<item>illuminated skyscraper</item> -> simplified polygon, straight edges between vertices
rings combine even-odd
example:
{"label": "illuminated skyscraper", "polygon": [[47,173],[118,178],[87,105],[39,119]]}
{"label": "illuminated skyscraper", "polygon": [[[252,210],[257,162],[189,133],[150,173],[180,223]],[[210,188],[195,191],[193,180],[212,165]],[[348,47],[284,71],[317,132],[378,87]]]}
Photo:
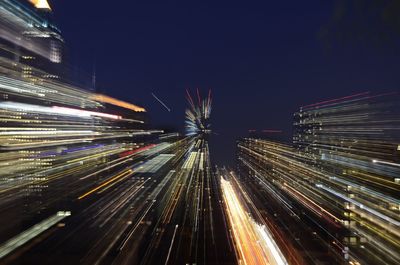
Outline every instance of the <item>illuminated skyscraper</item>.
{"label": "illuminated skyscraper", "polygon": [[[59,30],[51,20],[52,11],[47,1],[29,1],[6,0],[1,2],[0,14],[2,18],[0,33],[1,55],[6,62],[8,58],[12,64],[22,64],[13,67],[21,67],[22,78],[32,78],[36,76],[32,81],[37,81],[36,78],[41,77],[45,79],[56,79],[65,78],[65,71],[63,49],[64,51],[64,41]],[[40,69],[43,73],[34,73],[35,69]]]}
{"label": "illuminated skyscraper", "polygon": [[398,93],[391,93],[376,95],[367,92],[346,97],[322,102],[302,107],[299,112],[295,113],[294,134],[293,140],[295,147],[309,157],[312,165],[327,173],[328,177],[328,183],[319,180],[316,187],[335,200],[338,206],[343,212],[343,223],[351,232],[344,238],[344,242],[355,253],[369,258],[371,263],[398,263],[400,259],[399,251],[400,235],[400,209],[399,205],[400,177],[400,152],[399,148],[400,138],[400,98]]}
{"label": "illuminated skyscraper", "polygon": [[303,234],[287,241],[294,242],[307,253],[306,258],[312,257],[312,262],[323,262],[320,258],[328,255],[318,255],[313,246],[308,245],[307,238],[314,238],[319,246],[319,253],[331,253],[331,261],[367,264],[398,264],[400,260],[399,252],[400,240],[400,179],[399,147],[400,139],[400,99],[397,93],[374,95],[365,93],[322,102],[302,107],[294,116],[294,127],[293,146],[270,140],[249,138],[238,141],[238,159],[241,173],[245,180],[250,182],[249,187],[257,187],[265,192],[270,205],[277,205],[267,208],[271,219],[274,214],[273,207],[280,217],[278,224],[283,224],[283,230],[289,229],[288,238],[294,234]]}

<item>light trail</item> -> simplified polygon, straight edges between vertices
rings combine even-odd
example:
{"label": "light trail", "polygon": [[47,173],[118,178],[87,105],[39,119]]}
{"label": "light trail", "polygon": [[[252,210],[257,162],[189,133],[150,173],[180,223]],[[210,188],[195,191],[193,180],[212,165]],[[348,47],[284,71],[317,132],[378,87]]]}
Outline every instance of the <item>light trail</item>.
{"label": "light trail", "polygon": [[229,221],[230,227],[232,229],[235,242],[239,253],[239,257],[243,262],[243,264],[276,264],[281,265],[288,264],[285,258],[272,238],[267,232],[263,226],[257,224],[249,215],[245,210],[242,203],[239,198],[236,191],[230,182],[226,180],[221,176],[220,180],[223,197],[226,205],[226,210]]}
{"label": "light trail", "polygon": [[78,200],[80,200],[86,197],[102,188],[115,181],[123,177],[125,178],[133,173],[133,170],[129,169],[113,177],[107,181],[103,183],[95,188],[89,191],[78,197]]}
{"label": "light trail", "polygon": [[47,9],[51,10],[51,8],[47,1],[45,0],[28,0],[33,4],[34,4],[36,8],[41,9]]}
{"label": "light trail", "polygon": [[96,101],[106,103],[120,107],[135,111],[136,112],[144,112],[147,111],[143,108],[133,104],[116,99],[105,95],[97,94],[95,94],[90,97],[90,98]]}
{"label": "light trail", "polygon": [[395,163],[383,161],[377,160],[376,159],[372,160],[373,163],[382,164],[389,165],[393,166],[400,167],[400,164],[399,163]]}
{"label": "light trail", "polygon": [[71,215],[70,211],[63,212],[65,211],[60,211],[56,213],[58,214],[53,215],[39,223],[28,229],[16,236],[12,238],[0,246],[0,259],[4,257],[23,245],[35,238],[65,218]]}
{"label": "light trail", "polygon": [[151,93],[154,98],[169,112],[171,112],[171,109],[162,101],[153,93]]}
{"label": "light trail", "polygon": [[176,225],[174,231],[172,239],[170,245],[168,252],[167,259],[166,257],[165,265],[169,264],[168,263],[171,252],[174,242],[176,234],[178,227],[178,225]]}

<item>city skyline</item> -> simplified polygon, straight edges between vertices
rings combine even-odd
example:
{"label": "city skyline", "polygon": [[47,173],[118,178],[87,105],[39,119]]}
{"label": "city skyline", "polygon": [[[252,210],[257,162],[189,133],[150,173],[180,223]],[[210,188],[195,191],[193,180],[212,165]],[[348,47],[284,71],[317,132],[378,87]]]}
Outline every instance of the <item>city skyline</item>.
{"label": "city skyline", "polygon": [[78,3],[42,0],[5,0],[0,2],[0,213],[0,263],[13,265],[58,264],[144,264],[328,265],[397,265],[400,261],[400,98],[398,70],[400,21],[397,15],[400,6],[395,0],[379,1],[342,1],[297,3],[235,2],[135,3],[103,5],[89,1]]}
{"label": "city skyline", "polygon": [[[204,94],[211,88],[215,102],[213,120],[215,134],[210,141],[217,163],[226,163],[226,153],[232,166],[234,158],[234,144],[237,136],[246,136],[249,129],[278,129],[283,131],[289,141],[291,133],[291,115],[301,106],[363,92],[392,92],[398,89],[397,63],[400,58],[399,50],[395,48],[398,42],[397,35],[387,41],[382,40],[377,44],[378,33],[386,29],[385,22],[378,20],[369,21],[368,15],[348,19],[353,6],[349,4],[344,7],[349,10],[337,26],[333,22],[340,1],[325,2],[315,1],[304,3],[293,1],[289,3],[256,1],[247,5],[234,1],[171,4],[161,2],[147,3],[125,3],[110,10],[108,6],[86,1],[78,6],[74,3],[63,1],[52,1],[54,14],[71,50],[71,62],[80,67],[90,76],[96,64],[98,90],[149,107],[152,120],[155,124],[172,125],[183,131],[183,114],[186,108],[185,89],[200,89]],[[173,110],[169,113],[151,97],[152,91]],[[350,30],[360,33],[358,38],[336,37],[349,35]],[[362,34],[366,29],[371,29],[371,34]],[[359,18],[359,27],[352,21]],[[325,38],[323,32],[330,33]],[[72,21],[70,14],[74,14]]]}

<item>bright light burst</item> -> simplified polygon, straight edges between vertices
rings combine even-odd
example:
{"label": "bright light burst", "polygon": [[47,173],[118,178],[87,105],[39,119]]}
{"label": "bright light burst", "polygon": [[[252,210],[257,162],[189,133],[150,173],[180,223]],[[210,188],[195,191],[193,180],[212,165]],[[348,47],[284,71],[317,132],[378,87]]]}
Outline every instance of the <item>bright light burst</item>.
{"label": "bright light burst", "polygon": [[211,90],[209,90],[207,98],[202,100],[198,89],[197,90],[197,100],[196,104],[187,89],[186,91],[187,95],[187,100],[189,104],[189,108],[186,111],[185,123],[186,135],[191,136],[202,134],[209,134],[211,131],[210,126],[211,126],[210,122],[211,106]]}

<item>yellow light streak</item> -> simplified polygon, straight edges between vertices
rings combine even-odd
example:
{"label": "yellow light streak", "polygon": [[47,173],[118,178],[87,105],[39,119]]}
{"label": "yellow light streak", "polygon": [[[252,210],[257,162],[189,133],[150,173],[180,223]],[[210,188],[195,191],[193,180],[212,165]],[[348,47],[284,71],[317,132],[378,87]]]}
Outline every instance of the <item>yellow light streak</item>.
{"label": "yellow light streak", "polygon": [[147,111],[143,108],[136,105],[119,100],[113,98],[105,95],[97,94],[93,94],[95,95],[91,96],[91,99],[104,103],[106,103],[124,108],[132,110],[136,112],[143,112]]}
{"label": "yellow light streak", "polygon": [[51,10],[51,8],[47,1],[45,0],[30,0],[30,1],[36,8],[41,9],[47,9]]}
{"label": "yellow light streak", "polygon": [[79,197],[77,198],[80,200],[86,197],[100,189],[105,186],[106,186],[112,182],[126,175],[127,174],[131,173],[134,171],[131,169],[129,169],[125,171],[112,178],[105,182],[93,189],[87,192]]}

